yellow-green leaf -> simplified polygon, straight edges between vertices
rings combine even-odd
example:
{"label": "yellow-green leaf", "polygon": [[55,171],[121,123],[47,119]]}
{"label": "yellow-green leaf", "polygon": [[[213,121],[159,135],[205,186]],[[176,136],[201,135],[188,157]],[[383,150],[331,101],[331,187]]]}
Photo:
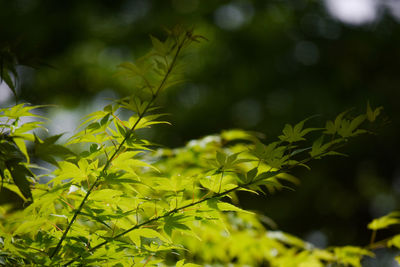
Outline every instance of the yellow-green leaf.
{"label": "yellow-green leaf", "polygon": [[396,211],[397,212],[392,212],[382,217],[375,219],[370,223],[368,224],[368,228],[372,230],[378,230],[383,229],[396,224],[400,224],[400,212]]}

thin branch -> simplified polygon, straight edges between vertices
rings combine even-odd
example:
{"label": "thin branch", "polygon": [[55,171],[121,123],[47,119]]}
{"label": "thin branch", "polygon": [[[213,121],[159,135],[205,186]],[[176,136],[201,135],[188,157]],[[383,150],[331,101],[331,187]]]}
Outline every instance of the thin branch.
{"label": "thin branch", "polygon": [[[243,187],[245,187],[241,185],[239,185],[235,187],[221,193],[216,194],[210,197],[202,199],[196,202],[185,205],[174,209],[169,211],[162,215],[158,216],[136,225],[115,236],[111,239],[104,241],[101,243],[90,249],[89,252],[91,252],[125,235],[130,232],[139,228],[146,225],[164,218],[169,216],[175,213],[188,208],[194,206],[211,199],[215,199],[226,195]],[[63,266],[67,266],[78,260],[81,256],[78,256],[67,263]]]}
{"label": "thin branch", "polygon": [[[199,204],[212,199],[216,199],[227,195],[232,192],[236,191],[240,189],[248,187],[262,181],[267,179],[263,178],[260,179],[252,180],[247,183],[238,185],[226,191],[220,193],[220,192],[209,197],[204,197],[195,202],[179,207],[169,211],[162,215],[154,217],[150,219],[139,224],[138,220],[136,225],[126,230],[115,236],[111,239],[104,241],[89,250],[91,252],[123,236],[132,231],[141,227],[169,216],[180,211]],[[293,165],[289,165],[284,168],[273,171],[275,173],[274,178],[278,175],[286,172],[290,170],[295,167],[299,166],[312,160],[312,159],[319,158],[327,154],[331,151],[335,150],[343,146],[343,144],[339,144],[337,145],[332,145],[328,150],[302,160]],[[63,266],[67,266],[81,258],[81,256],[78,256],[67,263]]]}
{"label": "thin branch", "polygon": [[[227,195],[232,192],[236,191],[243,188],[245,188],[267,179],[259,179],[253,180],[247,183],[238,185],[230,189],[220,193],[215,194],[209,197],[204,198],[204,197],[195,202],[179,207],[169,211],[162,215],[153,218],[136,225],[126,230],[115,236],[111,239],[104,241],[89,250],[91,252],[119,238],[134,230],[135,230],[141,227],[157,221],[178,212],[212,199],[216,199]],[[286,172],[295,167],[305,163],[315,158],[321,157],[330,152],[326,151],[321,153],[307,158],[295,164],[294,164],[273,172],[275,173],[274,177],[278,175]],[[80,259],[82,256],[78,256],[67,263],[63,266],[67,266]],[[335,149],[339,147],[341,146],[336,146]]]}
{"label": "thin branch", "polygon": [[178,57],[185,43],[188,39],[189,35],[185,34],[184,38],[178,46],[173,59],[163,79],[142,113],[139,116],[135,123],[132,127],[127,133],[125,137],[118,147],[107,161],[99,175],[91,186],[82,200],[78,208],[74,213],[72,218],[64,232],[56,247],[50,255],[50,259],[54,257],[57,254],[71,227],[75,221],[78,215],[81,211],[88,198],[92,191],[97,185],[102,178],[106,176],[106,173],[111,163],[116,156],[120,151],[125,143],[131,136],[133,132],[148,110],[154,102],[160,92],[164,87],[168,78],[172,71]]}

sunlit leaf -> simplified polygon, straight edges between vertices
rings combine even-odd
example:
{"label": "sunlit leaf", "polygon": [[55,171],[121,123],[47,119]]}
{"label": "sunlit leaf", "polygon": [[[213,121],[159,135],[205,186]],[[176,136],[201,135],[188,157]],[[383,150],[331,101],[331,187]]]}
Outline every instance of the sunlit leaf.
{"label": "sunlit leaf", "polygon": [[251,212],[244,210],[233,205],[229,203],[220,201],[216,199],[211,199],[207,201],[207,206],[213,209],[221,211],[231,211],[240,212],[251,213]]}
{"label": "sunlit leaf", "polygon": [[148,228],[139,228],[141,229],[136,229],[128,233],[129,238],[134,242],[136,246],[140,246],[142,244],[141,241],[141,237],[150,238],[157,238],[162,241],[167,243],[169,242],[167,238],[162,235],[158,232],[152,229]]}
{"label": "sunlit leaf", "polygon": [[303,129],[304,124],[309,118],[300,122],[294,126],[290,125],[291,124],[286,124],[282,132],[284,134],[279,136],[280,141],[285,141],[291,143],[297,142],[300,141],[305,140],[304,136],[308,133],[312,131],[319,130],[319,128],[309,128]]}
{"label": "sunlit leaf", "polygon": [[164,232],[169,236],[171,236],[173,231],[175,230],[182,231],[186,231],[190,230],[190,228],[187,224],[186,226],[187,221],[184,219],[186,219],[184,215],[177,215],[173,216],[167,216],[164,220],[165,223],[163,227]]}
{"label": "sunlit leaf", "polygon": [[371,222],[368,224],[368,228],[372,230],[378,230],[383,229],[389,227],[393,225],[400,224],[400,212],[395,211],[397,212],[392,212],[382,217],[375,219]]}

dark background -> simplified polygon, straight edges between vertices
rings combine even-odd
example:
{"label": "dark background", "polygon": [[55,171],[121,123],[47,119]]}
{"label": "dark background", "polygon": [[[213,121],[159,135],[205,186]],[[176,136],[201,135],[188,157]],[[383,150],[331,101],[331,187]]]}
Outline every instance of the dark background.
{"label": "dark background", "polygon": [[[323,1],[279,0],[261,1],[139,0],[104,1],[0,0],[0,49],[8,48],[19,62],[18,99],[35,104],[58,104],[49,111],[54,123],[50,128],[54,132],[72,130],[77,118],[104,103],[104,98],[129,95],[129,84],[114,76],[119,63],[137,58],[145,53],[151,46],[149,34],[163,38],[163,27],[170,27],[178,23],[193,27],[209,40],[198,46],[188,65],[188,84],[170,91],[160,102],[171,115],[172,127],[162,127],[150,133],[152,140],[171,147],[181,146],[192,139],[219,132],[224,129],[239,128],[265,133],[268,141],[273,141],[286,123],[295,123],[311,115],[320,114],[311,123],[318,124],[352,107],[358,112],[364,112],[368,99],[373,106],[384,106],[384,112],[377,134],[361,137],[353,141],[342,151],[350,156],[346,158],[331,157],[312,163],[312,172],[298,169],[294,172],[303,182],[295,192],[283,191],[274,195],[257,197],[241,195],[241,206],[250,209],[255,209],[272,218],[281,229],[307,239],[319,246],[348,244],[366,245],[371,237],[366,227],[370,219],[398,208],[400,190],[399,111],[400,16],[396,16],[396,1],[383,1],[373,9],[375,18],[357,19],[361,10],[355,10],[353,21],[330,13]],[[13,102],[4,83],[0,88],[0,106],[10,106]]]}

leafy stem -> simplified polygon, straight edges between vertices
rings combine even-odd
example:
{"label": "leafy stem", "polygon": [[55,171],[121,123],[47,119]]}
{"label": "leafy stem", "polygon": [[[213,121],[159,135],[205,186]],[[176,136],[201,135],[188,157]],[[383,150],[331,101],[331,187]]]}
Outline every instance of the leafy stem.
{"label": "leafy stem", "polygon": [[191,37],[191,33],[187,32],[184,36],[181,42],[179,43],[171,63],[168,68],[162,80],[157,88],[156,92],[152,93],[151,100],[147,104],[143,111],[138,114],[139,115],[135,123],[127,133],[122,141],[111,156],[107,160],[101,172],[97,177],[95,181],[88,190],[74,214],[57,245],[49,257],[52,258],[57,254],[61,247],[63,242],[76,219],[78,215],[81,211],[92,191],[107,174],[107,171],[110,165],[113,160],[119,153],[122,149],[127,140],[130,138],[135,129],[146,113],[151,107],[161,91],[164,87],[175,65],[179,55],[187,40]]}
{"label": "leafy stem", "polygon": [[[167,212],[162,215],[154,217],[145,221],[141,223],[138,223],[132,227],[110,238],[91,248],[88,252],[92,252],[105,245],[116,240],[121,237],[124,236],[130,232],[144,226],[160,220],[178,212],[197,205],[209,200],[216,199],[223,197],[242,188],[246,188],[250,186],[258,183],[262,181],[267,179],[261,178],[259,179],[255,179],[244,184],[240,184],[228,190],[221,192],[215,194],[208,197],[203,197],[196,201],[180,207],[177,207]],[[286,167],[276,171],[274,171],[275,175],[274,176],[278,175],[287,171],[301,164],[309,161],[316,157],[320,157],[330,152],[324,152],[317,155],[309,157],[300,162]],[[68,266],[81,258],[81,256],[78,256],[63,265]]]}
{"label": "leafy stem", "polygon": [[[219,198],[224,196],[232,192],[244,187],[243,185],[237,185],[237,186],[226,191],[222,192],[206,198],[204,198],[192,203],[176,208],[167,212],[162,215],[153,218],[136,225],[124,231],[117,235],[116,235],[111,239],[106,240],[90,249],[89,252],[91,252],[123,236],[132,231],[141,227],[160,220],[171,215],[180,211],[188,208],[202,203],[209,200]],[[78,260],[81,256],[78,256],[67,263],[63,266],[67,266]]]}

